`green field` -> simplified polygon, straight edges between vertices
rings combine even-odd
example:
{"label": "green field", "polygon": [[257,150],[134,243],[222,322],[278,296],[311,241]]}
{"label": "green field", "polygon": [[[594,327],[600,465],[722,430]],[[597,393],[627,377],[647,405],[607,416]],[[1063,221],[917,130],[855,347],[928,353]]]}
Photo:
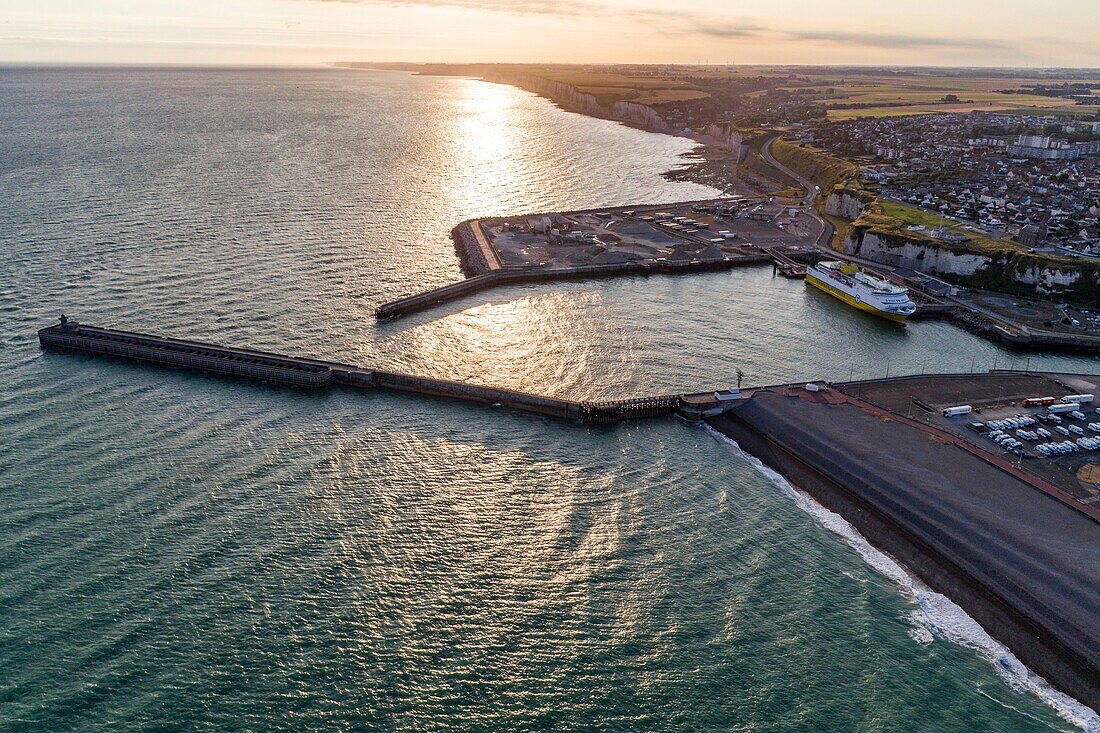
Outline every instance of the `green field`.
{"label": "green field", "polygon": [[825,192],[831,191],[835,185],[849,179],[855,179],[860,171],[858,166],[820,149],[803,146],[778,138],[772,145],[771,151],[776,160],[810,179]]}
{"label": "green field", "polygon": [[915,225],[924,226],[929,230],[940,227],[941,221],[945,229],[962,233],[969,237],[969,241],[960,244],[944,245],[952,249],[969,250],[986,254],[1011,251],[1027,251],[1022,245],[1008,238],[996,239],[980,232],[967,231],[964,225],[933,213],[906,204],[884,201],[880,201],[873,207],[876,211],[865,213],[855,224],[871,224],[872,230],[920,239],[933,239],[925,232],[910,232],[907,227]]}
{"label": "green field", "polygon": [[[817,102],[828,108],[853,104],[868,105],[858,109],[829,109],[829,119],[843,119],[977,111],[1012,111],[1039,115],[1056,114],[1091,115],[1100,110],[1100,94],[1095,105],[1075,105],[1070,100],[1025,93],[1004,94],[998,90],[1024,90],[1036,84],[1096,81],[1043,75],[1010,77],[980,71],[950,73],[946,70],[912,70],[903,74],[838,68],[766,66],[609,65],[505,64],[354,64],[345,65],[402,69],[422,73],[479,77],[491,74],[541,77],[573,86],[580,92],[593,94],[603,106],[625,100],[654,105],[710,97],[714,81],[764,77],[780,79],[775,88],[803,93],[806,100]],[[958,97],[958,103],[941,102],[949,93]],[[761,97],[767,91],[748,91],[745,97]]]}

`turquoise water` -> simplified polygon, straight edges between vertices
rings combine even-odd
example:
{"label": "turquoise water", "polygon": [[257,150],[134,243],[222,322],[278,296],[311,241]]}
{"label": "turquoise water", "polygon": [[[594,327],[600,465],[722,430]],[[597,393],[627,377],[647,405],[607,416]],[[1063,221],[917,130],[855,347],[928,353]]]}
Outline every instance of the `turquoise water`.
{"label": "turquoise water", "polygon": [[[347,391],[314,394],[38,350],[34,331],[63,311],[85,322],[267,348],[581,398],[727,386],[739,367],[756,383],[1025,364],[1021,357],[945,324],[926,322],[895,330],[763,269],[503,289],[385,325],[373,321],[377,303],[461,277],[447,232],[460,219],[483,214],[701,197],[713,191],[659,177],[691,144],[567,113],[523,92],[475,81],[347,71],[0,70],[0,248],[5,286],[0,294],[0,730],[498,730],[971,731],[1075,730],[1085,712],[1006,671],[1012,662],[935,598],[915,589],[827,517],[702,428],[672,419],[597,429],[441,401]],[[1096,371],[1095,359],[1036,355],[1030,366]]]}

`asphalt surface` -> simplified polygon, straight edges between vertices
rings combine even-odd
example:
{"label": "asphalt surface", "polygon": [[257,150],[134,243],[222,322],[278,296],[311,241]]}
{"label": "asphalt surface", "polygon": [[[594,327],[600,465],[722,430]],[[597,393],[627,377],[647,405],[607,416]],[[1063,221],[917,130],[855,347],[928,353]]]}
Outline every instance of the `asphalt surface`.
{"label": "asphalt surface", "polygon": [[827,248],[835,232],[834,226],[826,219],[818,215],[814,207],[814,201],[819,193],[818,187],[811,181],[776,160],[771,153],[771,146],[778,136],[770,139],[761,146],[761,154],[768,163],[777,169],[796,180],[803,188],[805,193],[802,199],[802,204],[807,213],[819,220],[823,226],[823,230],[816,243],[817,247],[827,250],[832,254],[836,254]]}
{"label": "asphalt surface", "polygon": [[[851,405],[823,405],[769,393],[759,393],[733,411],[736,417],[776,440],[840,484],[848,488],[969,573],[978,582],[1084,658],[1100,679],[1100,524],[961,449],[932,440],[919,430],[879,419]],[[711,420],[720,431],[726,416]]]}

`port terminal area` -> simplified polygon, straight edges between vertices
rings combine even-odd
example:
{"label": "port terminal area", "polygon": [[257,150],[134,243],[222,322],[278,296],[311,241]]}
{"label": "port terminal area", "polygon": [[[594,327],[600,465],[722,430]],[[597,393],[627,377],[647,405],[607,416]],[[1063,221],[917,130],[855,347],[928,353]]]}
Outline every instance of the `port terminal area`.
{"label": "port terminal area", "polygon": [[1012,465],[1013,470],[1050,484],[1084,505],[1100,510],[1100,403],[1094,395],[1100,395],[1100,376],[1018,372],[995,372],[974,377],[914,377],[839,385],[846,394],[894,414],[900,414],[931,429],[947,432],[955,441],[964,441]]}
{"label": "port terminal area", "polygon": [[642,205],[476,219],[460,223],[451,233],[466,279],[379,305],[375,312],[379,319],[394,318],[495,287],[511,284],[638,275],[702,272],[773,263],[781,275],[802,276],[798,266],[815,263],[827,255],[818,248],[832,232],[831,226],[800,201],[787,199],[733,197],[655,205]]}
{"label": "port terminal area", "polygon": [[794,278],[804,277],[807,268],[825,259],[844,260],[908,290],[918,309],[912,318],[942,318],[983,337],[1017,348],[1100,352],[1100,311],[1074,309],[1019,297],[1010,297],[962,288],[926,274],[841,253],[828,247],[835,229],[805,201],[783,197],[728,197],[686,202],[628,206],[474,219],[459,223],[451,232],[465,279],[375,306],[376,317],[384,321],[502,286],[542,282],[659,274],[685,274],[771,264],[776,274]]}
{"label": "port terminal area", "polygon": [[[900,561],[934,590],[948,596],[1035,672],[1094,709],[1100,709],[1100,489],[1100,451],[1086,449],[1048,457],[1035,450],[1038,441],[1026,440],[1024,452],[1010,451],[970,425],[1026,416],[1050,415],[1049,407],[1023,407],[1025,399],[1054,396],[1061,405],[1064,397],[1095,393],[1100,377],[1094,375],[994,372],[986,374],[930,375],[838,384],[814,383],[745,389],[722,409],[703,418],[713,428],[857,528],[866,539]],[[716,410],[718,395],[688,395],[682,399]],[[1083,426],[1100,419],[1088,402],[1090,416],[1073,422]],[[970,413],[950,410],[969,405]]]}
{"label": "port terminal area", "polygon": [[813,248],[823,231],[823,224],[817,216],[804,210],[801,204],[772,199],[727,198],[656,206],[628,207],[522,216],[480,219],[475,222],[497,253],[503,267],[545,268],[669,261],[686,262],[737,258],[767,249],[796,254]]}

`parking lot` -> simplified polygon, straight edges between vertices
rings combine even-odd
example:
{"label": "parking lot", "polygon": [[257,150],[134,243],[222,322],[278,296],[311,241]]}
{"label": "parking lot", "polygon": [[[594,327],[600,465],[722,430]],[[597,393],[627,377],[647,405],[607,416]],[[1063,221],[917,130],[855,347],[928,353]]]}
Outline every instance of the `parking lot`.
{"label": "parking lot", "polygon": [[[1100,450],[1100,408],[1093,406],[1093,395],[1069,396],[1065,402],[1054,402],[1049,406],[1042,406],[983,421],[971,421],[965,426],[1008,452],[1023,456],[1038,456],[1049,458],[1079,453],[1091,453]],[[1065,407],[1075,404],[1075,409],[1063,409],[1051,413],[1050,406]],[[1085,399],[1082,403],[1068,398]]]}
{"label": "parking lot", "polygon": [[565,267],[662,260],[683,262],[720,260],[757,252],[764,247],[798,251],[812,247],[823,231],[821,221],[798,206],[762,199],[722,199],[660,206],[626,208],[482,219],[478,224],[505,265],[516,267]]}
{"label": "parking lot", "polygon": [[854,392],[867,401],[934,427],[946,430],[988,453],[1011,460],[1019,468],[1055,485],[1084,503],[1100,505],[1100,399],[1100,376],[1044,373],[996,372],[984,374],[919,376],[861,384]]}

